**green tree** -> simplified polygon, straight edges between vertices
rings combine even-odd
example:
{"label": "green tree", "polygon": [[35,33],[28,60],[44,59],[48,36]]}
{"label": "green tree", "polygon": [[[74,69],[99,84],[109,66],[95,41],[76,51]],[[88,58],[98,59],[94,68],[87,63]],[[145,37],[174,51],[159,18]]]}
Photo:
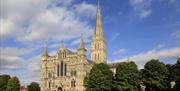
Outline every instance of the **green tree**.
{"label": "green tree", "polygon": [[169,86],[170,86],[169,83],[168,79],[169,73],[169,71],[165,65],[165,64],[162,63],[157,60],[152,59],[152,60],[146,63],[144,67],[143,76],[143,81],[146,86],[146,90],[149,91],[164,91],[168,90]]}
{"label": "green tree", "polygon": [[109,68],[107,64],[99,63],[101,64],[94,64],[90,72],[87,76],[84,81],[84,85],[87,91],[111,91],[112,89],[112,84],[113,74],[111,70]]}
{"label": "green tree", "polygon": [[30,85],[29,84],[27,88],[28,90],[29,91],[40,91],[40,88],[38,83],[34,82],[33,81]]}
{"label": "green tree", "polygon": [[9,81],[10,77],[9,75],[0,75],[0,91],[5,91],[7,87],[8,79]]}
{"label": "green tree", "polygon": [[122,62],[124,63],[120,63],[116,69],[115,79],[114,84],[115,82],[114,89],[116,91],[136,91],[139,84],[140,83],[139,78],[140,78],[139,76],[139,72],[137,66],[134,62]]}
{"label": "green tree", "polygon": [[175,81],[176,85],[174,86],[173,91],[180,91],[180,59],[179,59],[176,61],[178,62],[172,65],[168,64],[167,66],[170,72],[169,79],[170,77],[170,81]]}
{"label": "green tree", "polygon": [[19,81],[17,77],[12,77],[12,78],[8,80],[7,89],[6,91],[20,91],[20,85]]}

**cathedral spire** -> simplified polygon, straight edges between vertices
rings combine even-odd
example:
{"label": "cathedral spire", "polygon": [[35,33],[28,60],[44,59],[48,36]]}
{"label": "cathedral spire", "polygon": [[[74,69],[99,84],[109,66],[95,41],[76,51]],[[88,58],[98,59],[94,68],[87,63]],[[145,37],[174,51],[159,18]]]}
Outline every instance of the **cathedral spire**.
{"label": "cathedral spire", "polygon": [[100,1],[101,0],[98,0],[98,5],[96,17],[96,26],[95,30],[94,37],[100,37],[104,38],[104,34],[102,29],[102,25],[101,14]]}
{"label": "cathedral spire", "polygon": [[98,0],[98,4],[96,18],[96,24],[95,29],[92,40],[91,45],[91,60],[95,62],[96,63],[106,63],[107,59],[106,47],[106,43],[103,31],[102,24],[101,15],[100,0]]}

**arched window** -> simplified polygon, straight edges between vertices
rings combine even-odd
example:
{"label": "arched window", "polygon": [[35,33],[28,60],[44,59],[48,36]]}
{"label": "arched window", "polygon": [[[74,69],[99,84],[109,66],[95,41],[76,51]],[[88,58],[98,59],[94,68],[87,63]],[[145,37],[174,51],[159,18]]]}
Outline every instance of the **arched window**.
{"label": "arched window", "polygon": [[76,74],[76,69],[74,72],[74,76],[76,76],[77,72]]}
{"label": "arched window", "polygon": [[76,81],[74,79],[72,80],[71,81],[71,87],[76,87],[75,83],[76,85]]}
{"label": "arched window", "polygon": [[71,76],[76,76],[76,70],[72,70],[71,72]]}
{"label": "arched window", "polygon": [[97,43],[97,47],[99,50],[99,43]]}
{"label": "arched window", "polygon": [[64,74],[66,77],[67,65],[68,64],[65,64],[65,70],[64,68],[65,74]]}
{"label": "arched window", "polygon": [[66,51],[63,51],[62,54],[62,58],[65,58],[66,56]]}
{"label": "arched window", "polygon": [[62,53],[62,58],[65,58],[66,56],[66,52],[64,50]]}
{"label": "arched window", "polygon": [[57,68],[57,76],[59,76],[59,74],[60,68],[58,63]]}
{"label": "arched window", "polygon": [[98,55],[98,60],[100,60],[99,57],[99,52]]}
{"label": "arched window", "polygon": [[66,52],[64,52],[64,58],[66,58]]}
{"label": "arched window", "polygon": [[95,55],[95,61],[96,59],[96,53]]}
{"label": "arched window", "polygon": [[51,79],[48,84],[49,89],[51,86]]}
{"label": "arched window", "polygon": [[60,71],[61,74],[59,75],[63,76],[63,69],[64,71],[63,66],[63,61],[61,61],[61,73]]}
{"label": "arched window", "polygon": [[51,73],[48,73],[48,77],[49,79],[53,76],[52,75]]}

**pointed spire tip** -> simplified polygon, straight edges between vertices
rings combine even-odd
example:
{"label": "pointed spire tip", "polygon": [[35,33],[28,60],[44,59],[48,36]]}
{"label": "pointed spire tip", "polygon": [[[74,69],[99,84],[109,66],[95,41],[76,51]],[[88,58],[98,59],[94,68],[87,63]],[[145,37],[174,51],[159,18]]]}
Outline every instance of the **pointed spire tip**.
{"label": "pointed spire tip", "polygon": [[80,44],[80,48],[85,48],[83,36],[83,33],[81,33]]}

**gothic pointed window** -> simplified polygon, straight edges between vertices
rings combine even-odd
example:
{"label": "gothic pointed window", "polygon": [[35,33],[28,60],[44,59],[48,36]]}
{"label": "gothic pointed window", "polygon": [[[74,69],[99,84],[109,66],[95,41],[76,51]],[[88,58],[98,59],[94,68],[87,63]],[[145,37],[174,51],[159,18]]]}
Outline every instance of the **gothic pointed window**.
{"label": "gothic pointed window", "polygon": [[96,57],[96,53],[95,56],[95,61],[97,58]]}
{"label": "gothic pointed window", "polygon": [[98,61],[99,59],[99,52],[98,54]]}
{"label": "gothic pointed window", "polygon": [[57,68],[57,76],[59,76],[59,74],[60,68],[58,63]]}
{"label": "gothic pointed window", "polygon": [[99,49],[99,43],[97,43],[97,49]]}
{"label": "gothic pointed window", "polygon": [[60,71],[61,74],[59,75],[63,76],[63,69],[64,71],[63,66],[63,61],[61,61],[61,73]]}
{"label": "gothic pointed window", "polygon": [[76,87],[76,82],[73,78],[73,80],[71,80],[71,87]]}
{"label": "gothic pointed window", "polygon": [[65,64],[65,71],[64,69],[65,73],[65,77],[66,76],[67,70],[67,64]]}
{"label": "gothic pointed window", "polygon": [[48,84],[49,89],[51,86],[51,79]]}

